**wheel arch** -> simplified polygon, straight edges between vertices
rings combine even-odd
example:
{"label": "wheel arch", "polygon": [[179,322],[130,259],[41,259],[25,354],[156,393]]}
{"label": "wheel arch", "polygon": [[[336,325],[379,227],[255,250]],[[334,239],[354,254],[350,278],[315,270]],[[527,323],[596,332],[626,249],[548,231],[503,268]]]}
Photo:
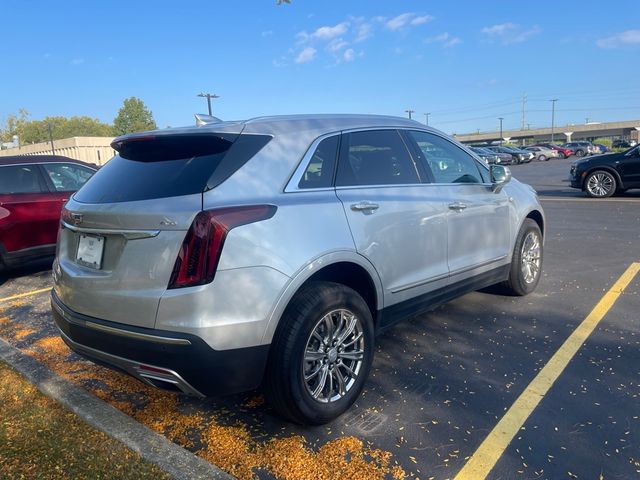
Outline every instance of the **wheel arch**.
{"label": "wheel arch", "polygon": [[373,318],[377,318],[377,311],[383,308],[383,293],[381,280],[373,265],[364,257],[355,252],[347,251],[341,251],[327,254],[313,260],[298,271],[285,288],[272,311],[261,344],[270,344],[276,332],[282,316],[294,296],[303,286],[312,281],[330,281],[342,284],[354,289],[361,295],[369,307]]}
{"label": "wheel arch", "polygon": [[545,233],[545,220],[544,216],[540,210],[536,209],[532,210],[527,214],[525,218],[528,218],[534,220],[538,225],[541,231],[543,237],[544,239]]}

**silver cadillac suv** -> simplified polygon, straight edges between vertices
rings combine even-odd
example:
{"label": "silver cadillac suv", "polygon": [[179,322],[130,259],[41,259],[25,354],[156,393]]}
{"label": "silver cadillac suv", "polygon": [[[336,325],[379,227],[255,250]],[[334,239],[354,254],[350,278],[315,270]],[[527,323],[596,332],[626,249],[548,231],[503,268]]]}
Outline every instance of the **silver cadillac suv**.
{"label": "silver cadillac suv", "polygon": [[260,118],[127,135],[113,140],[117,153],[66,205],[62,215],[52,294],[53,316],[65,342],[77,353],[124,371],[149,384],[198,396],[240,392],[262,385],[275,411],[297,423],[322,424],[341,414],[356,400],[366,381],[373,358],[375,334],[396,323],[470,291],[497,284],[515,296],[534,291],[541,274],[544,215],[534,189],[511,178],[508,167],[484,164],[473,152],[438,131],[404,118],[364,115],[309,115]]}

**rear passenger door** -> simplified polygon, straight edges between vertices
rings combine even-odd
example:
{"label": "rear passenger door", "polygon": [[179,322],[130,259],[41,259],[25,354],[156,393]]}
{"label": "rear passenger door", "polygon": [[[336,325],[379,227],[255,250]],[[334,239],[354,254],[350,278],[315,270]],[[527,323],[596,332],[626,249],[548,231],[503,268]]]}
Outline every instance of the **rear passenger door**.
{"label": "rear passenger door", "polygon": [[371,261],[380,275],[383,284],[385,308],[446,285],[448,273],[447,260],[447,242],[446,207],[437,190],[428,184],[428,178],[424,169],[410,153],[403,137],[397,129],[349,132],[342,135],[336,181],[336,193],[344,208],[357,251]]}
{"label": "rear passenger door", "polygon": [[12,165],[0,166],[0,242],[7,253],[15,253],[23,250],[41,246],[55,246],[58,224],[52,229],[47,223],[51,210],[55,210],[57,203],[48,190],[44,180],[37,165],[29,164],[18,164]]}
{"label": "rear passenger door", "polygon": [[487,169],[483,167],[470,155],[461,148],[445,138],[430,132],[410,131],[409,136],[414,140],[419,152],[419,161],[432,173],[435,184],[439,186],[447,212],[448,264],[452,284],[506,263],[510,248],[510,209],[507,193],[503,190],[498,193],[492,191]]}
{"label": "rear passenger door", "polygon": [[[40,166],[42,170],[43,176],[51,193],[49,195],[50,200],[46,218],[42,219],[43,225],[46,230],[56,236],[60,222],[62,208],[66,203],[72,194],[81,188],[95,172],[95,170],[79,165],[72,163],[41,163]],[[54,235],[54,244],[56,238]]]}

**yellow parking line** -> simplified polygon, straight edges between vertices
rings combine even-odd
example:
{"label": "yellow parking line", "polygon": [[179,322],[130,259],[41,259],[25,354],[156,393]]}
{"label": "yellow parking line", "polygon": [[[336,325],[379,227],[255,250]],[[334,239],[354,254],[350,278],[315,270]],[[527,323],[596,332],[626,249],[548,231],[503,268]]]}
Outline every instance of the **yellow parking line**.
{"label": "yellow parking line", "polygon": [[454,480],[478,480],[486,478],[514,437],[530,415],[561,374],[575,354],[640,270],[640,263],[636,262],[630,265],[622,275],[569,337],[522,393],[490,433],[456,476]]}
{"label": "yellow parking line", "polygon": [[37,294],[44,292],[50,291],[52,287],[49,287],[45,288],[31,291],[24,293],[11,296],[3,298],[0,298],[0,303],[14,300]]}

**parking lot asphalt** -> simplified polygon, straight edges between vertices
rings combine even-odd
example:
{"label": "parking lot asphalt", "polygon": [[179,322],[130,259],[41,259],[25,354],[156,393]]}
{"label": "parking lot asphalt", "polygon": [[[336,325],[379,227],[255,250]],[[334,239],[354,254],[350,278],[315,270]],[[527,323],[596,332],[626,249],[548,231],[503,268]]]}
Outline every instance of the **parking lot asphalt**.
{"label": "parking lot asphalt", "polygon": [[[49,287],[51,280],[46,261],[0,278],[0,336],[56,371],[155,430],[240,478],[403,478],[454,478],[529,384],[629,266],[640,259],[640,191],[605,200],[593,200],[568,187],[569,159],[512,166],[513,176],[534,186],[539,192],[547,217],[545,255],[541,282],[535,293],[523,298],[502,296],[491,291],[474,292],[397,326],[379,337],[372,373],[363,394],[351,410],[328,426],[310,428],[292,425],[274,416],[257,391],[225,398],[198,400],[154,390],[128,377],[94,365],[71,353],[58,338],[50,316],[47,292],[11,299],[16,295]],[[640,277],[636,274],[531,414],[490,471],[488,478],[556,479],[561,478],[634,478],[640,474],[640,322]]]}

